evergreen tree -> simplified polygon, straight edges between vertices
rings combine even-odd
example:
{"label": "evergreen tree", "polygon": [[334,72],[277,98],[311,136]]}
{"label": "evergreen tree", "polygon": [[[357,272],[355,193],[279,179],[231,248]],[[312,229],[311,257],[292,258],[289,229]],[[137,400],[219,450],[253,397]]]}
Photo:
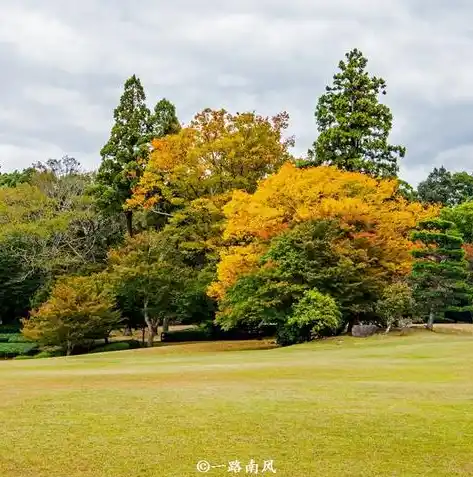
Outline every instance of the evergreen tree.
{"label": "evergreen tree", "polygon": [[[176,133],[181,129],[176,114],[174,105],[164,98],[157,103],[152,114],[146,105],[146,96],[140,80],[134,75],[125,82],[124,91],[114,112],[115,123],[108,141],[101,150],[102,162],[97,175],[97,182],[96,193],[100,207],[110,213],[115,213],[123,211],[126,200],[130,198],[134,187],[137,183],[142,173],[143,163],[148,157],[153,139]],[[129,236],[133,235],[132,210],[125,210]]]}
{"label": "evergreen tree", "polygon": [[150,133],[152,138],[160,138],[177,133],[182,129],[176,114],[176,108],[171,102],[164,98],[163,97],[156,105],[154,109],[154,113],[151,118],[151,129]]}
{"label": "evergreen tree", "polygon": [[415,249],[412,253],[415,259],[411,276],[415,298],[420,307],[421,311],[428,315],[427,327],[432,330],[435,319],[441,317],[448,311],[464,311],[471,308],[472,291],[467,283],[468,275],[468,263],[465,259],[465,252],[462,247],[463,241],[458,235],[454,235],[454,224],[448,221],[440,220],[421,221],[417,230],[412,235],[412,239],[423,244],[423,248]]}
{"label": "evergreen tree", "polygon": [[[108,141],[101,150],[102,161],[97,177],[99,205],[109,212],[116,212],[121,211],[125,202],[131,195],[131,191],[134,185],[139,167],[139,159],[147,156],[149,148],[148,141],[151,114],[145,103],[146,97],[140,79],[134,75],[125,82],[124,91],[114,112],[115,123]],[[126,210],[128,232],[132,236],[132,211]]]}
{"label": "evergreen tree", "polygon": [[315,165],[333,165],[345,170],[364,172],[377,177],[395,177],[398,172],[398,159],[405,156],[405,147],[389,145],[388,139],[392,126],[393,117],[390,110],[386,105],[379,103],[378,96],[386,94],[386,84],[382,78],[370,77],[366,70],[367,60],[359,50],[355,49],[346,54],[346,60],[339,63],[339,72],[333,76],[333,86],[326,86],[326,92],[319,99],[315,114],[319,135],[308,155]]}
{"label": "evergreen tree", "polygon": [[425,181],[422,181],[418,186],[418,195],[421,201],[431,203],[439,203],[446,206],[452,206],[460,204],[473,198],[473,176],[465,172],[450,173],[443,165],[439,168],[434,168]]}

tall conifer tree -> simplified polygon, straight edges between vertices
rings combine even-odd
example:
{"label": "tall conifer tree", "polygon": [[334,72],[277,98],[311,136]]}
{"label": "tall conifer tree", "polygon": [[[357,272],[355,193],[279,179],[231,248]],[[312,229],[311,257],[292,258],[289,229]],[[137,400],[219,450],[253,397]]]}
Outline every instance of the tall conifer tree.
{"label": "tall conifer tree", "polygon": [[377,177],[396,177],[398,172],[398,159],[405,156],[405,147],[389,145],[388,139],[392,126],[393,117],[389,108],[379,102],[379,95],[386,95],[386,83],[382,78],[370,77],[366,69],[368,63],[361,51],[355,49],[346,54],[346,60],[339,63],[339,72],[333,76],[333,86],[326,86],[326,92],[319,99],[315,114],[319,135],[309,153],[309,157],[315,165],[334,165],[344,170],[364,172]]}

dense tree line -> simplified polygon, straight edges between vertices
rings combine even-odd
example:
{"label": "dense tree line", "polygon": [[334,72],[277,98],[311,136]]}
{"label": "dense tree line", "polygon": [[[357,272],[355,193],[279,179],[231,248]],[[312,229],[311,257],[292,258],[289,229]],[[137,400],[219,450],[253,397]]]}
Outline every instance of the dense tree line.
{"label": "dense tree line", "polygon": [[227,111],[204,109],[187,126],[179,123],[174,105],[164,98],[149,110],[143,86],[136,75],[127,80],[114,116],[115,122],[109,138],[101,150],[102,162],[97,172],[85,173],[77,160],[68,156],[36,164],[26,170],[0,174],[0,319],[4,324],[22,320],[24,336],[44,346],[59,346],[67,355],[95,340],[107,338],[112,330],[146,328],[150,347],[160,327],[166,332],[171,322],[254,332],[269,323],[275,327],[279,344],[290,344],[347,331],[358,323],[374,323],[388,330],[414,319],[432,326],[436,319],[470,320],[473,244],[473,177],[465,172],[450,173],[443,167],[436,169],[415,189],[398,178],[399,162],[406,154],[406,148],[388,142],[394,116],[379,99],[387,93],[384,79],[368,75],[366,57],[357,49],[348,52],[332,82],[318,101],[315,114],[318,136],[305,157],[295,157],[290,153],[295,139],[286,135],[290,119],[285,111],[269,119],[252,112],[233,114]]}

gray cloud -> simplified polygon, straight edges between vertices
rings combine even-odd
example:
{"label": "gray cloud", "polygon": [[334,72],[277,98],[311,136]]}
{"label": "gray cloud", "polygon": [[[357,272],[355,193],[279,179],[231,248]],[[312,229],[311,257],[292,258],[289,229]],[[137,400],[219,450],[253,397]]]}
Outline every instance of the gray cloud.
{"label": "gray cloud", "polygon": [[445,164],[448,168],[469,170],[473,143],[469,118],[473,111],[473,65],[469,61],[473,47],[470,25],[473,18],[473,4],[465,0],[439,1],[387,0],[381,4],[374,0],[334,0],[327,2],[320,0],[255,0],[193,2],[189,0],[130,1],[86,0],[65,3],[58,0],[4,0],[0,8],[0,163],[4,170],[24,167],[35,161],[68,153],[74,155],[89,169],[98,166],[100,147],[107,139],[112,120],[112,112],[118,100],[124,80],[134,72],[141,77],[148,94],[150,105],[165,95],[175,103],[182,121],[186,122],[203,107],[224,107],[232,111],[254,110],[267,116],[286,109],[291,115],[291,133],[296,135],[296,154],[304,153],[316,136],[313,113],[316,102],[346,51],[355,46],[361,48],[368,58],[370,72],[385,78],[388,84],[387,102],[394,113],[393,142],[405,144],[409,151],[402,167],[402,175],[414,184],[435,165]]}

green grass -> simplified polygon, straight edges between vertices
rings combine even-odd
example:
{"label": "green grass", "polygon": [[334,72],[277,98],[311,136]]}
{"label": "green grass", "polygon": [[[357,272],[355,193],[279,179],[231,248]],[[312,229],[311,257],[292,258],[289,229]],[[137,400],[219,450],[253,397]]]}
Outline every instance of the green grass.
{"label": "green grass", "polygon": [[256,346],[270,348],[267,342],[202,343],[164,346],[153,349],[40,360],[0,362],[0,421],[1,425],[0,472],[1,477],[130,477],[151,476],[176,477],[233,475],[222,469],[215,469],[206,474],[199,474],[194,466],[202,458],[218,465],[237,459],[246,464],[251,458],[259,462],[273,458],[279,477],[473,476],[473,336],[419,331],[407,336],[379,336],[364,340],[345,338],[281,349],[250,349]]}

